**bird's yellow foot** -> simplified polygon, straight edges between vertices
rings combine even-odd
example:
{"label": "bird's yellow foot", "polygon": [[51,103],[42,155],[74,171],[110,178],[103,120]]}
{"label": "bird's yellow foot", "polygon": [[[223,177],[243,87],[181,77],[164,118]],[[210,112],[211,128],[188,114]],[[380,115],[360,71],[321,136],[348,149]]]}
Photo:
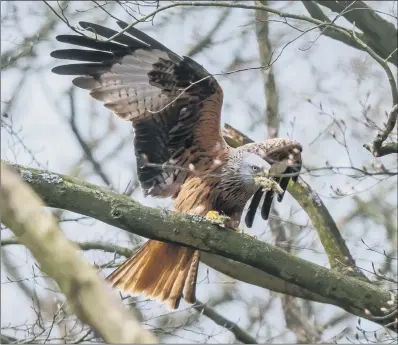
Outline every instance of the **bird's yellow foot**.
{"label": "bird's yellow foot", "polygon": [[[213,211],[209,211],[206,215],[207,220],[214,224],[224,226],[225,228],[225,224],[229,219],[230,221],[230,217],[223,215],[219,215],[221,214],[217,211],[211,210]],[[253,238],[256,238],[256,236],[248,233],[246,233],[238,227],[234,228],[233,228],[226,226],[227,229],[230,229],[242,234],[245,235],[249,236]]]}
{"label": "bird's yellow foot", "polygon": [[220,215],[220,213],[212,210],[207,213],[206,217],[211,223],[219,225],[225,225],[225,222],[229,220],[230,218],[230,217],[222,215]]}

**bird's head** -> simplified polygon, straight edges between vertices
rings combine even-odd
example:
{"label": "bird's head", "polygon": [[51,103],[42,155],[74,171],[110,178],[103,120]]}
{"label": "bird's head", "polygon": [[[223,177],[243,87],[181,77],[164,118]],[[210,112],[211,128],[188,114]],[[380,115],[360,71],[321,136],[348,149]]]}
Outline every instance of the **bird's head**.
{"label": "bird's head", "polygon": [[248,192],[253,193],[258,189],[259,185],[259,179],[267,177],[270,165],[264,160],[259,156],[253,153],[237,149],[235,154],[230,157],[226,166],[225,167],[224,172],[227,178],[232,182],[239,184],[240,187],[244,187]]}

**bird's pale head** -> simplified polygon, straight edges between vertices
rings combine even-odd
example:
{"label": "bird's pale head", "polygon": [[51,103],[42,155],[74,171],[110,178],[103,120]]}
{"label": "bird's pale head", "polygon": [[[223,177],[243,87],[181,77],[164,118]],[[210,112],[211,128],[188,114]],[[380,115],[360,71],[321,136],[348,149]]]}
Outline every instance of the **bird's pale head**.
{"label": "bird's pale head", "polygon": [[247,192],[254,193],[258,188],[258,184],[259,178],[263,178],[267,176],[270,165],[259,156],[253,153],[241,150],[238,149],[229,159],[223,170],[224,174],[224,178],[242,188],[246,189]]}

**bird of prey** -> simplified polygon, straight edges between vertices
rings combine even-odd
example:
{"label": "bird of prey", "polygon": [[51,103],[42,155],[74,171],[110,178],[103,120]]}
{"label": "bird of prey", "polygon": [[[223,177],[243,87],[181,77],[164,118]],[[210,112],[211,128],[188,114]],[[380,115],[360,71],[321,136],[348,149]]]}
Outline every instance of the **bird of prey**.
{"label": "bird of prey", "polygon": [[[144,195],[160,198],[171,197],[174,201],[174,209],[179,212],[207,217],[215,222],[223,222],[226,227],[234,229],[238,227],[245,205],[252,199],[245,221],[248,227],[252,226],[256,211],[265,195],[261,210],[262,217],[267,220],[274,195],[281,201],[290,179],[296,181],[301,168],[301,146],[297,141],[286,138],[276,138],[235,148],[230,147],[223,138],[220,118],[223,100],[223,91],[215,78],[191,58],[179,56],[160,43],[137,29],[118,20],[118,25],[126,31],[109,40],[117,31],[92,23],[80,22],[81,27],[96,34],[94,39],[84,35],[60,35],[55,38],[61,42],[89,49],[67,49],[52,51],[51,56],[55,58],[82,61],[78,63],[56,66],[52,71],[57,74],[78,76],[72,81],[75,86],[88,90],[90,95],[101,102],[117,116],[131,123],[134,129],[134,143],[138,178]],[[151,298],[167,303],[170,309],[177,309],[182,297],[189,303],[195,303],[195,290],[200,252],[193,248],[153,240],[149,240],[133,257],[127,260],[107,278],[113,286],[133,294],[142,293]]]}

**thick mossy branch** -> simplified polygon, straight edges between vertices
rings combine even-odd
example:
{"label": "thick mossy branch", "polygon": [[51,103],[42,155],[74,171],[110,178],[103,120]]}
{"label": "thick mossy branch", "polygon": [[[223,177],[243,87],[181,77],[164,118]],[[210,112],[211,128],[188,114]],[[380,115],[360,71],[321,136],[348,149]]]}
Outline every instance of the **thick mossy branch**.
{"label": "thick mossy branch", "polygon": [[[44,204],[33,190],[20,179],[19,175],[2,161],[1,166],[2,187],[1,194],[2,216],[2,223],[8,227],[31,252],[43,270],[55,280],[66,297],[69,305],[79,319],[93,328],[108,343],[155,343],[156,339],[151,333],[141,327],[139,323],[130,312],[126,310],[120,301],[112,294],[111,290],[103,280],[98,277],[97,273],[85,260],[74,244],[67,239],[59,228],[55,218],[43,209]],[[45,178],[46,183],[59,183],[61,178],[48,175]]]}
{"label": "thick mossy branch", "polygon": [[[308,216],[319,235],[322,244],[328,257],[331,267],[367,280],[366,276],[362,272],[356,268],[355,261],[348,249],[338,229],[336,224],[325,206],[315,191],[303,180],[299,178],[297,183],[289,182],[288,189],[289,193],[297,200]],[[229,125],[225,125],[224,137],[229,145],[236,147],[253,142],[252,140]]]}
{"label": "thick mossy branch", "polygon": [[321,296],[348,311],[355,314],[382,324],[393,321],[394,316],[379,320],[374,320],[374,316],[384,316],[380,308],[387,308],[389,301],[393,298],[391,293],[371,284],[312,263],[289,254],[276,247],[224,228],[218,228],[200,217],[190,216],[143,206],[128,197],[74,178],[45,171],[27,168],[14,165],[20,172],[21,177],[41,196],[48,206],[65,209],[74,212],[92,217],[106,223],[147,238],[176,243],[197,248],[203,251],[214,253],[245,264]]}

